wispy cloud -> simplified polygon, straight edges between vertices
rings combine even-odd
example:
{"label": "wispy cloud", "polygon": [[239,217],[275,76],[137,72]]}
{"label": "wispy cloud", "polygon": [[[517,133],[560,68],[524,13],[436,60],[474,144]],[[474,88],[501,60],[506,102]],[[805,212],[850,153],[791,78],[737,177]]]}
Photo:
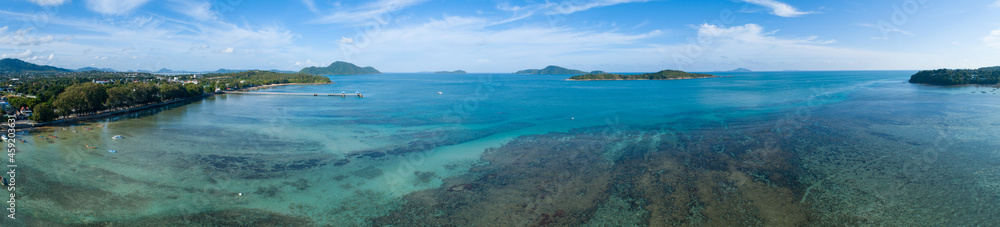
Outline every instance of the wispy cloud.
{"label": "wispy cloud", "polygon": [[307,9],[314,13],[319,13],[319,9],[316,6],[314,0],[302,0],[302,3],[305,5]]}
{"label": "wispy cloud", "polygon": [[25,58],[31,56],[32,56],[32,51],[29,49],[23,52],[13,53],[5,53],[1,55],[0,54],[0,58]]}
{"label": "wispy cloud", "polygon": [[29,28],[21,29],[12,33],[7,33],[8,27],[4,26],[0,28],[0,45],[13,46],[19,46],[38,45],[53,42],[55,38],[51,35],[40,37],[33,37],[28,33],[33,29]]}
{"label": "wispy cloud", "polygon": [[626,3],[641,2],[645,2],[649,0],[593,0],[591,1],[564,1],[560,3],[552,5],[547,11],[546,13],[551,14],[571,14],[577,12],[584,11],[589,9],[608,6],[621,4]]}
{"label": "wispy cloud", "polygon": [[757,44],[782,45],[824,44],[836,43],[836,40],[819,40],[817,36],[812,36],[796,39],[784,39],[773,36],[778,30],[767,32],[762,26],[755,24],[746,24],[741,26],[725,27],[708,24],[701,24],[698,29],[698,34],[699,40],[724,40],[729,39],[741,42]]}
{"label": "wispy cloud", "polygon": [[991,47],[1000,49],[1000,29],[996,29],[996,30],[991,31],[989,35],[988,35],[982,39],[983,41],[986,45]]}
{"label": "wispy cloud", "polygon": [[368,21],[374,18],[378,18],[387,13],[397,12],[406,8],[426,2],[428,0],[377,0],[366,4],[345,9],[341,8],[330,10],[328,13],[316,7],[315,3],[309,0],[304,0],[304,4],[313,11],[322,14],[320,18],[314,21],[315,23],[332,24],[351,24]]}
{"label": "wispy cloud", "polygon": [[31,2],[38,5],[43,6],[56,6],[61,5],[67,2],[67,0],[28,0]]}
{"label": "wispy cloud", "polygon": [[217,15],[216,12],[212,11],[212,6],[210,2],[204,1],[180,0],[174,0],[177,4],[172,7],[174,11],[178,12],[200,21],[211,20],[216,19]]}
{"label": "wispy cloud", "polygon": [[86,0],[86,5],[89,10],[99,13],[107,15],[123,15],[129,13],[135,9],[149,2],[149,0]]}
{"label": "wispy cloud", "polygon": [[649,0],[591,0],[587,1],[575,0],[574,1],[548,2],[536,4],[532,4],[520,6],[507,3],[499,3],[496,8],[513,14],[513,16],[507,19],[496,22],[493,24],[501,24],[528,18],[539,13],[547,15],[564,15],[589,10],[589,9],[615,5],[628,3],[645,2]]}
{"label": "wispy cloud", "polygon": [[769,8],[772,14],[783,17],[795,17],[813,13],[811,12],[803,12],[785,3],[780,2],[775,0],[742,0],[745,2]]}
{"label": "wispy cloud", "polygon": [[[897,32],[906,35],[912,35],[912,33],[894,26],[886,24],[882,25],[872,24],[867,23],[857,24],[860,26],[870,28],[877,29],[884,34],[888,34],[893,32]],[[871,39],[878,40],[887,40],[889,39],[888,35],[883,36],[877,36],[871,37]]]}

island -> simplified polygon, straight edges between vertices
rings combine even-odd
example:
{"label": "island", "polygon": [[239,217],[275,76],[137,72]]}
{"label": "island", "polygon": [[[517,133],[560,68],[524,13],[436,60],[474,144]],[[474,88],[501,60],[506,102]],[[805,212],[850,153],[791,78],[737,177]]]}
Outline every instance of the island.
{"label": "island", "polygon": [[96,71],[113,72],[117,72],[117,71],[111,68],[102,68],[88,67],[84,67],[76,70],[75,71],[79,72],[92,71]]}
{"label": "island", "polygon": [[316,75],[354,75],[377,74],[381,74],[381,72],[374,68],[370,66],[364,67],[359,67],[351,63],[341,61],[337,61],[333,63],[326,67],[310,67],[304,68],[298,72]]}
{"label": "island", "polygon": [[920,71],[911,76],[908,83],[913,83],[948,86],[953,85],[998,85],[1000,82],[1000,66],[994,66],[992,67],[985,67],[977,69],[941,69]]}
{"label": "island", "polygon": [[613,74],[608,73],[598,74],[590,74],[573,76],[566,80],[579,81],[604,80],[667,80],[688,79],[707,78],[718,77],[718,76],[707,74],[691,73],[675,70],[665,70],[654,73],[640,74],[633,75]]}
{"label": "island", "polygon": [[726,71],[729,72],[752,72],[752,70],[744,68],[737,68],[737,69]]}
{"label": "island", "polygon": [[436,74],[465,74],[468,72],[461,70],[456,70],[454,71],[441,71],[433,72]]}
{"label": "island", "polygon": [[586,74],[586,72],[578,70],[573,69],[569,69],[557,66],[550,65],[542,69],[531,69],[521,70],[514,73],[515,74],[533,74],[552,75],[575,74]]}

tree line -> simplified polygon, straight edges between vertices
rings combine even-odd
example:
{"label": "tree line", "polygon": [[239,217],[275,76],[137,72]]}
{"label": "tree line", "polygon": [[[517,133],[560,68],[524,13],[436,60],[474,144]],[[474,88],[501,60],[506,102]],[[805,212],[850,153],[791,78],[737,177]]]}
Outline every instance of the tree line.
{"label": "tree line", "polygon": [[[28,107],[33,110],[32,121],[45,122],[54,120],[61,116],[95,114],[102,111],[113,111],[179,99],[199,96],[213,92],[217,89],[237,89],[262,85],[285,83],[330,83],[330,78],[300,73],[279,73],[267,71],[250,71],[230,73],[207,74],[196,79],[194,75],[176,76],[180,80],[197,80],[198,84],[192,83],[182,84],[169,78],[157,78],[147,74],[138,77],[132,76],[127,78],[113,73],[102,73],[91,71],[82,76],[57,76],[36,78],[18,83],[14,90],[19,93],[34,95],[36,98],[8,96],[8,101],[15,111],[21,107]],[[96,78],[115,81],[103,84],[91,82]]]}
{"label": "tree line", "polygon": [[939,85],[965,85],[969,84],[992,85],[1000,83],[1000,66],[995,66],[993,67],[987,67],[976,69],[958,69],[954,70],[948,69],[926,70],[915,73],[917,74],[912,75],[909,81],[911,83],[919,83]]}

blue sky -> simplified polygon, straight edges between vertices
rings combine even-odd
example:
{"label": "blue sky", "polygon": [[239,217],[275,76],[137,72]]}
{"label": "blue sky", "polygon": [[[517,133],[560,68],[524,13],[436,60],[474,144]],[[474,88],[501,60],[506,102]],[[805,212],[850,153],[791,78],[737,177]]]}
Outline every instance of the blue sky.
{"label": "blue sky", "polygon": [[727,70],[741,67],[761,71],[792,70],[878,70],[952,68],[971,68],[1000,65],[1000,0],[939,1],[935,0],[817,1],[767,0],[710,0],[692,1],[670,0],[569,0],[527,1],[481,0],[473,1],[415,0],[332,1],[328,0],[272,1],[226,0],[2,0],[0,6],[0,54],[4,57],[67,68],[95,67],[122,70],[157,70],[163,67],[176,70],[259,69],[297,70],[309,66],[324,66],[334,61],[347,61],[363,66],[373,66],[385,72],[413,72],[463,69],[472,72],[505,72],[556,65],[588,71],[646,72],[670,69],[693,71]]}

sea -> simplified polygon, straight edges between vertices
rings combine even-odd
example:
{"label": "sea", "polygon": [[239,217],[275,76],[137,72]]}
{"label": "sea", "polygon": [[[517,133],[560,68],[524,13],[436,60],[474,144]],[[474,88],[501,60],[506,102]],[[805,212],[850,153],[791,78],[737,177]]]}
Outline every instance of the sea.
{"label": "sea", "polygon": [[[914,71],[799,71],[783,72],[712,73],[722,77],[685,80],[567,81],[568,75],[386,73],[378,75],[329,76],[334,84],[280,86],[258,91],[313,95],[227,94],[71,125],[33,129],[16,134],[16,169],[14,206],[16,219],[3,218],[2,226],[655,226],[860,226],[992,226],[1000,215],[1000,96],[996,87],[976,86],[943,87],[907,83]],[[364,97],[339,96],[341,92]]]}

